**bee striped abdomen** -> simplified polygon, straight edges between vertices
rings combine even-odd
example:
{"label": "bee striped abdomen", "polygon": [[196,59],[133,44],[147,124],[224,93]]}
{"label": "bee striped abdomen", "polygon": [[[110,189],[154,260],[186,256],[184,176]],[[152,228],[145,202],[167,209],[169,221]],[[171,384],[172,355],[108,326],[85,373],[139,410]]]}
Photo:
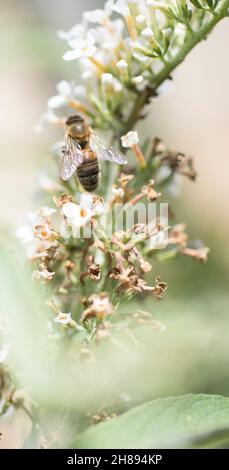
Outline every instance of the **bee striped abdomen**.
{"label": "bee striped abdomen", "polygon": [[99,182],[99,176],[100,170],[99,163],[97,158],[92,159],[94,160],[85,160],[77,169],[77,175],[79,179],[80,182],[85,190],[89,192],[93,192],[97,187]]}

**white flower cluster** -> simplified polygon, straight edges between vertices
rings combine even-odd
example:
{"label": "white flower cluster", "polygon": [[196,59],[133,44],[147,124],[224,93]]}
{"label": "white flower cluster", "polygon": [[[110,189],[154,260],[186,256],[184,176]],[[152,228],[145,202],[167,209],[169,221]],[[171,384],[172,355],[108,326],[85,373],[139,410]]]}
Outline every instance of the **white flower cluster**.
{"label": "white flower cluster", "polygon": [[87,194],[83,194],[81,198],[80,204],[76,204],[71,202],[64,204],[62,208],[63,220],[60,227],[60,232],[62,236],[66,239],[71,237],[75,238],[79,237],[80,228],[85,227],[89,223],[96,217],[102,216],[105,210],[104,204],[98,199],[94,201],[92,196]]}
{"label": "white flower cluster", "polygon": [[171,56],[175,53],[181,32],[177,30],[174,23],[166,12],[171,0],[165,0],[164,3],[150,0],[108,0],[103,9],[85,12],[81,23],[76,25],[68,31],[59,31],[57,35],[68,43],[68,48],[63,57],[66,61],[77,60],[81,71],[82,83],[78,84],[61,81],[57,86],[57,94],[48,100],[48,110],[43,117],[43,124],[50,120],[54,124],[58,122],[58,118],[55,113],[57,109],[68,106],[77,111],[88,115],[95,127],[106,128],[116,116],[118,121],[121,117],[129,112],[127,94],[134,94],[154,86],[156,74],[165,66],[167,52]]}
{"label": "white flower cluster", "polygon": [[[92,223],[94,224],[102,217],[105,212],[105,206],[101,199],[87,194],[83,194],[80,199],[80,203],[66,202],[62,204],[59,210],[49,207],[44,207],[35,212],[28,213],[28,223],[18,228],[16,234],[22,245],[25,245],[27,257],[33,260],[41,260],[45,258],[47,251],[52,247],[57,247],[60,236],[65,239],[76,238],[80,236],[80,229]],[[43,270],[35,273],[34,277],[45,280],[52,280],[52,273]]]}

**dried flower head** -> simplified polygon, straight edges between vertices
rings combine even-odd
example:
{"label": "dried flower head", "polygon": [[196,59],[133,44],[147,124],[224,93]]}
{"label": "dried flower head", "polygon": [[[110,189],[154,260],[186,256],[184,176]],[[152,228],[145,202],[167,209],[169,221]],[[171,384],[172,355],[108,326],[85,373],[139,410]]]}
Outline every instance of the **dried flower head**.
{"label": "dried flower head", "polygon": [[108,316],[112,315],[113,311],[113,306],[109,300],[109,296],[105,293],[100,293],[102,294],[94,294],[89,297],[88,302],[89,307],[82,313],[81,318],[83,322],[89,319],[94,317],[100,320],[104,319]]}

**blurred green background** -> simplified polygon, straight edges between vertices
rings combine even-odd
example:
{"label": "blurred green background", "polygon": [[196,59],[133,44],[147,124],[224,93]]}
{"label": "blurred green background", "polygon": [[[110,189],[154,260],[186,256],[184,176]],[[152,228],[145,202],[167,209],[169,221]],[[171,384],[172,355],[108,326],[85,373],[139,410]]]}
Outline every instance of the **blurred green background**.
{"label": "blurred green background", "polygon": [[[161,359],[165,371],[166,380],[153,389],[152,396],[193,391],[229,394],[228,356],[227,337],[229,326],[228,295],[228,274],[229,260],[227,243],[229,226],[228,207],[229,141],[228,137],[229,117],[229,61],[227,51],[229,36],[228,22],[223,21],[204,42],[195,49],[175,72],[173,86],[153,101],[147,121],[147,134],[161,137],[169,147],[195,156],[198,178],[195,184],[185,180],[180,197],[171,201],[175,216],[174,222],[186,222],[191,238],[202,239],[211,250],[208,263],[201,265],[186,257],[164,263],[154,263],[153,272],[168,283],[168,291],[163,301],[147,300],[145,305],[137,305],[155,313],[155,317],[164,323],[169,340],[167,350],[163,349],[167,337],[155,340],[163,351]],[[65,63],[62,58],[67,45],[56,36],[56,31],[69,29],[80,20],[82,11],[102,6],[104,1],[46,0],[11,0],[7,2],[1,1],[0,21],[1,39],[0,45],[2,66],[0,77],[1,96],[0,117],[2,132],[0,147],[1,168],[0,179],[0,207],[2,231],[13,235],[18,225],[24,224],[27,212],[36,204],[36,188],[37,174],[49,164],[49,147],[57,137],[53,130],[46,130],[41,134],[36,134],[34,128],[46,106],[47,99],[55,93],[56,83],[63,79],[81,80],[75,62]],[[171,351],[175,352],[177,338],[184,338],[181,349],[170,357]],[[187,360],[188,367],[185,371],[185,359],[188,355],[196,360]],[[174,377],[172,369],[177,362],[178,368]],[[150,397],[149,386],[146,395]],[[179,366],[183,370],[179,376]]]}

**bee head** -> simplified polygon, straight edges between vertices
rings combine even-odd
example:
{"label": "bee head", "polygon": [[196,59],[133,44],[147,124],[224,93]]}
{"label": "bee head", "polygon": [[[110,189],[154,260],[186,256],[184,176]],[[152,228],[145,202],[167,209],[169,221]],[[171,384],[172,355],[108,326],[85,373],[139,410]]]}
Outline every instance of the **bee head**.
{"label": "bee head", "polygon": [[79,138],[79,139],[88,134],[88,126],[85,120],[81,115],[77,114],[78,115],[71,116],[67,119],[66,124],[67,129],[69,133],[72,137],[76,139]]}

